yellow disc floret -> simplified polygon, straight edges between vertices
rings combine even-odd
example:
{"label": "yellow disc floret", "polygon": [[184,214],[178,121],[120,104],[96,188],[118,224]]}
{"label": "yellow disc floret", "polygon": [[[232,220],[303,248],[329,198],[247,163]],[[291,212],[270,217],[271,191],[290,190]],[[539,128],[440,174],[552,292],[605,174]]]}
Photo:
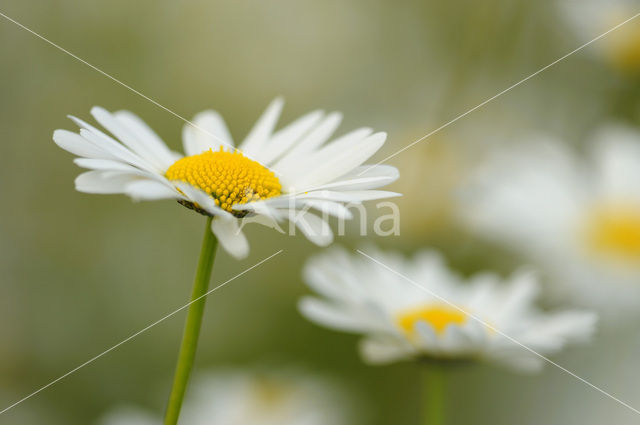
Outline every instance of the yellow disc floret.
{"label": "yellow disc floret", "polygon": [[452,324],[463,325],[467,320],[467,315],[461,311],[452,307],[441,305],[431,305],[425,307],[409,310],[398,315],[396,319],[398,325],[408,336],[413,337],[416,323],[423,321],[429,323],[437,333],[442,333],[446,330],[447,326]]}
{"label": "yellow disc floret", "polygon": [[265,199],[280,195],[281,191],[281,185],[279,180],[272,171],[257,162],[246,157],[239,151],[229,152],[221,150],[214,152],[210,150],[197,155],[185,157],[175,162],[166,172],[166,177],[170,180],[177,180],[185,182],[205,192],[215,200],[216,205],[231,213],[234,205]]}
{"label": "yellow disc floret", "polygon": [[636,263],[640,258],[640,205],[620,204],[599,208],[591,214],[587,229],[590,245],[596,252],[615,256],[623,260],[627,259]]}

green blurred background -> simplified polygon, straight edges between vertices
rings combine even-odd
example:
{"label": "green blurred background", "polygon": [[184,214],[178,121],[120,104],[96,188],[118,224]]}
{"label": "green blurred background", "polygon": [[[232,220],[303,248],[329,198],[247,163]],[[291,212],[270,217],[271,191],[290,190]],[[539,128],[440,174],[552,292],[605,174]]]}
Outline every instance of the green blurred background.
{"label": "green blurred background", "polygon": [[[341,132],[365,125],[389,132],[389,141],[375,159],[387,156],[587,41],[571,31],[554,1],[499,0],[405,1],[149,1],[4,1],[0,11],[186,118],[208,107],[222,112],[238,141],[272,98],[281,94],[287,101],[282,124],[312,109],[339,110],[346,114]],[[124,196],[94,196],[75,192],[72,181],[79,172],[70,155],[54,145],[51,138],[54,128],[74,129],[66,114],[88,119],[91,106],[132,110],[146,120],[173,149],[180,150],[182,121],[4,19],[0,19],[0,191],[0,410],[184,304],[189,296],[204,219],[172,202],[134,203]],[[587,48],[389,161],[400,169],[402,178],[390,190],[401,191],[401,236],[366,241],[407,252],[427,246],[441,248],[456,267],[465,272],[491,268],[506,273],[519,264],[518,259],[465,233],[452,216],[456,185],[484,150],[539,130],[577,141],[597,124],[612,118],[637,123],[638,78],[633,70],[621,69]],[[371,368],[363,365],[356,354],[357,337],[324,330],[305,321],[295,310],[299,296],[307,292],[301,280],[301,264],[319,249],[301,237],[285,237],[267,229],[250,228],[251,256],[241,263],[219,252],[212,285],[219,284],[281,248],[284,253],[238,279],[209,297],[196,368],[297,365],[340,379],[363,403],[363,424],[417,424],[418,371],[410,364]],[[0,416],[0,424],[90,424],[111,407],[125,402],[161,412],[169,388],[185,314],[180,313]],[[450,424],[637,423],[635,415],[552,366],[537,376],[519,376],[497,368],[476,366],[456,370],[449,386]],[[557,361],[631,403],[640,404],[638,356],[640,341],[636,332],[622,331],[598,338],[593,346],[569,349]],[[362,242],[354,228],[336,242],[353,247]]]}

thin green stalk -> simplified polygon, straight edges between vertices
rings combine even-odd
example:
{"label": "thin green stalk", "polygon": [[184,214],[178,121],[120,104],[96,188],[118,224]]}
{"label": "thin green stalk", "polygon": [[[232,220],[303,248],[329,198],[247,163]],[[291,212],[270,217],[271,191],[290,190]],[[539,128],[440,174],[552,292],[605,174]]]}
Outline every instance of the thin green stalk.
{"label": "thin green stalk", "polygon": [[445,386],[446,382],[445,369],[445,365],[434,362],[430,362],[422,365],[422,405],[422,420],[423,425],[443,425],[445,414]]}
{"label": "thin green stalk", "polygon": [[165,415],[165,425],[173,425],[177,424],[189,378],[194,362],[198,340],[205,304],[206,297],[202,297],[207,291],[214,262],[216,249],[218,242],[211,230],[211,217],[208,217],[205,229],[200,256],[191,296],[191,301],[202,298],[192,303],[189,307],[175,373],[174,380]]}

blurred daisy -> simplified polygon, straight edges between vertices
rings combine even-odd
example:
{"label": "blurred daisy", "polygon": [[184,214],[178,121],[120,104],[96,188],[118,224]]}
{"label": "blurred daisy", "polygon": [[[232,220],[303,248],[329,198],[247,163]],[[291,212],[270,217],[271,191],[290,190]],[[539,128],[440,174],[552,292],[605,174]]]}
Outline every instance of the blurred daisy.
{"label": "blurred daisy", "polygon": [[543,355],[557,352],[569,342],[588,339],[593,332],[595,321],[594,314],[579,312],[545,313],[536,308],[534,302],[538,292],[538,285],[533,274],[521,272],[504,281],[494,274],[482,274],[465,280],[449,270],[436,252],[421,252],[409,261],[398,255],[377,252],[371,255],[388,269],[363,256],[352,257],[342,250],[335,249],[330,252],[313,258],[306,266],[305,275],[307,284],[323,297],[304,297],[298,305],[302,314],[314,322],[334,329],[364,334],[365,337],[360,346],[364,360],[371,363],[387,363],[405,359],[434,358],[438,359],[490,361],[508,365],[521,370],[538,370],[545,361],[523,347],[519,343]]}
{"label": "blurred daisy", "polygon": [[589,146],[588,159],[580,158],[559,142],[539,141],[500,153],[496,153],[476,174],[463,194],[461,212],[470,225],[488,238],[506,243],[542,266],[552,275],[556,293],[576,304],[599,308],[602,312],[613,314],[637,311],[640,304],[640,133],[625,127],[609,126],[598,131]]}
{"label": "blurred daisy", "polygon": [[[183,143],[186,156],[174,152],[137,116],[127,111],[109,112],[96,106],[92,110],[92,115],[112,136],[75,117],[70,117],[80,128],[79,134],[64,130],[54,131],[54,141],[62,148],[78,156],[74,163],[90,170],[78,176],[75,182],[77,190],[88,193],[111,194],[125,194],[136,200],[177,199],[182,205],[213,218],[212,229],[223,247],[235,257],[242,258],[248,254],[248,243],[239,224],[245,217],[275,227],[273,223],[289,218],[313,243],[327,246],[332,240],[332,233],[326,221],[328,215],[346,219],[352,217],[345,204],[396,196],[393,192],[372,190],[397,180],[398,172],[394,167],[384,165],[372,167],[363,165],[385,142],[386,134],[366,128],[357,129],[327,143],[341,121],[341,114],[335,113],[311,112],[278,131],[274,130],[284,102],[279,98],[271,103],[244,140],[236,148],[223,119],[215,111],[206,111],[194,116],[193,125],[187,124],[183,130]],[[310,207],[321,212],[324,218],[309,212]]]}
{"label": "blurred daisy", "polygon": [[[185,402],[182,423],[192,425],[344,425],[348,424],[347,394],[343,389],[322,378],[294,371],[280,372],[251,373],[244,371],[227,371],[201,376],[193,389],[193,397]],[[99,425],[146,425],[162,423],[161,419],[152,415],[141,409],[124,407],[119,407],[109,412],[99,421]]]}
{"label": "blurred daisy", "polygon": [[[579,38],[585,42],[604,33],[640,12],[637,1],[633,0],[559,0],[560,13]],[[640,17],[626,23],[593,45],[592,49],[616,68],[629,73],[640,73]]]}

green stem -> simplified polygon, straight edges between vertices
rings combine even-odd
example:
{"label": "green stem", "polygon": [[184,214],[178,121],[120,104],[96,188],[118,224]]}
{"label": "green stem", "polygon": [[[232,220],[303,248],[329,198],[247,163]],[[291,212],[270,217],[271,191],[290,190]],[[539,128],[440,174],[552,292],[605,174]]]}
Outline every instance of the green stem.
{"label": "green stem", "polygon": [[193,366],[205,304],[206,297],[203,296],[207,291],[215,257],[217,241],[211,230],[211,217],[209,217],[206,224],[199,261],[192,291],[191,299],[192,303],[189,307],[173,383],[166,411],[164,425],[171,425],[177,424],[191,370]]}
{"label": "green stem", "polygon": [[445,399],[445,365],[439,364],[434,361],[422,366],[423,408],[422,412],[423,418],[423,425],[444,425]]}

